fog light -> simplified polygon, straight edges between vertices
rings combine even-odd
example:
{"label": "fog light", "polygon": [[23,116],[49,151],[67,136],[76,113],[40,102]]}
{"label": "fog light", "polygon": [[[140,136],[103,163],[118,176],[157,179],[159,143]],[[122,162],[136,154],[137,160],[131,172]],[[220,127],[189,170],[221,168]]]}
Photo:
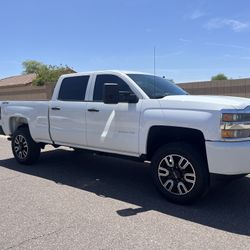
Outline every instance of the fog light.
{"label": "fog light", "polygon": [[250,129],[234,129],[236,130],[230,129],[231,130],[223,129],[222,128],[221,133],[222,138],[249,138],[250,136]]}
{"label": "fog light", "polygon": [[237,136],[237,131],[235,130],[227,130],[223,129],[222,131],[221,129],[221,134],[222,138],[236,138]]}

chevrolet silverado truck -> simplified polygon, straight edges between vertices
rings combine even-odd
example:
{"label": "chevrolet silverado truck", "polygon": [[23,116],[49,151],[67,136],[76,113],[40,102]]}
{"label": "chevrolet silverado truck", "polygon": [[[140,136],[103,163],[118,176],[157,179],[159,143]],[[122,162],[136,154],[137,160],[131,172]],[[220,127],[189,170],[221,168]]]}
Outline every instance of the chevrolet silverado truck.
{"label": "chevrolet silverado truck", "polygon": [[66,146],[76,149],[83,149],[98,153],[150,162],[153,180],[159,191],[170,201],[183,204],[193,201],[205,193],[209,186],[211,173],[227,175],[240,175],[250,173],[250,100],[245,98],[214,96],[194,96],[190,95],[176,85],[161,77],[139,72],[107,71],[99,71],[97,72],[77,73],[60,76],[50,101],[6,101],[1,103],[0,126],[3,133],[8,136],[12,143],[12,149],[15,159],[22,164],[33,164],[39,159],[41,148],[48,144],[59,146]]}

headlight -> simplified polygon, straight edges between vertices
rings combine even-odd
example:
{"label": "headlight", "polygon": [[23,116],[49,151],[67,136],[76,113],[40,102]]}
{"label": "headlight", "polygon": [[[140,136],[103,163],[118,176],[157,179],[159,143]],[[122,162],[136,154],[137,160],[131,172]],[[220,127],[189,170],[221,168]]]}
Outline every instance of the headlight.
{"label": "headlight", "polygon": [[233,113],[225,113],[223,114],[222,115],[222,121],[225,122],[250,122],[250,113],[244,113],[240,114],[242,113],[237,114]]}
{"label": "headlight", "polygon": [[250,113],[223,113],[221,119],[221,137],[226,139],[241,138],[246,138],[250,137]]}

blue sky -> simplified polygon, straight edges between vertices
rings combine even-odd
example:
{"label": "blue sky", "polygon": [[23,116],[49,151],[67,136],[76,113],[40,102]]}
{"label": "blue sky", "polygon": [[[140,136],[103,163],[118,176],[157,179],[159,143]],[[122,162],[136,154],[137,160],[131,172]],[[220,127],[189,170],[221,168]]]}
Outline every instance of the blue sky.
{"label": "blue sky", "polygon": [[250,1],[244,0],[231,1],[221,0],[72,0],[68,1],[50,0],[37,1],[32,0],[10,0],[0,2],[0,78],[20,74],[22,70],[21,62],[30,58],[48,64],[66,64],[72,67],[77,71],[83,71],[103,69],[117,69],[153,72],[153,49],[156,45],[156,73],[172,79],[176,82],[183,82],[209,79],[214,75],[221,72],[232,78],[250,77]]}

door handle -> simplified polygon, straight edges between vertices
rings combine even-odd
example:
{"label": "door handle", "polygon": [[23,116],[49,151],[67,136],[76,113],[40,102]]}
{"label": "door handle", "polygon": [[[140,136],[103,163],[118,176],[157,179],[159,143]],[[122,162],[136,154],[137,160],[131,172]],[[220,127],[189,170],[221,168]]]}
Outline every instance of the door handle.
{"label": "door handle", "polygon": [[90,112],[99,112],[99,110],[94,108],[91,108],[87,110]]}
{"label": "door handle", "polygon": [[60,107],[53,107],[50,109],[55,110],[60,110]]}

